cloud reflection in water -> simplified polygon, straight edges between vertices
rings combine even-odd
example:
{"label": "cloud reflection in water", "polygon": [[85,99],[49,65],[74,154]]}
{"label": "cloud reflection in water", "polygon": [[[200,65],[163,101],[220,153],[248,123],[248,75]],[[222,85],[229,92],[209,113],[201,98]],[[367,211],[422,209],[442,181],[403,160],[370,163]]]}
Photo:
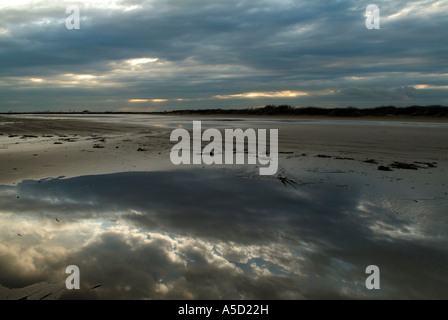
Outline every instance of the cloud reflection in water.
{"label": "cloud reflection in water", "polygon": [[[64,282],[66,265],[77,264],[81,271],[81,291],[67,291],[65,298],[124,299],[287,299],[333,298],[448,298],[448,276],[445,269],[448,264],[447,235],[431,232],[431,228],[398,215],[378,200],[380,195],[367,195],[358,189],[347,190],[331,184],[304,185],[297,189],[287,188],[274,179],[248,179],[237,176],[237,172],[204,169],[167,172],[140,172],[78,177],[67,179],[26,180],[14,187],[0,186],[0,239],[0,284],[9,287],[19,287],[42,281]],[[381,272],[381,291],[365,290],[365,268],[372,264],[379,265]],[[427,214],[440,214],[441,208],[434,205]],[[99,289],[88,290],[95,283],[103,284]],[[446,218],[438,222],[446,226]]]}

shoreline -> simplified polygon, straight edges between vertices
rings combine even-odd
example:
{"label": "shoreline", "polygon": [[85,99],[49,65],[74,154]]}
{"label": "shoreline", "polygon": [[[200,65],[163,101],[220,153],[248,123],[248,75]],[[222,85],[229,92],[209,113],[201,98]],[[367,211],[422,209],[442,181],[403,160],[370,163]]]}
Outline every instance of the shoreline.
{"label": "shoreline", "polygon": [[277,119],[317,120],[366,121],[379,121],[402,122],[423,122],[448,123],[448,117],[417,116],[342,116],[314,115],[274,115],[228,114],[224,113],[220,114],[206,114],[158,113],[92,113],[85,114],[81,113],[28,113],[6,114],[0,114],[0,123],[3,117],[7,118],[12,117],[19,118],[23,116],[27,117],[32,116],[37,118],[42,117],[73,117],[78,119],[78,117],[98,118],[110,116],[124,116],[128,115],[135,116],[149,116],[198,118],[211,119],[215,118],[224,119],[272,119],[279,120]]}

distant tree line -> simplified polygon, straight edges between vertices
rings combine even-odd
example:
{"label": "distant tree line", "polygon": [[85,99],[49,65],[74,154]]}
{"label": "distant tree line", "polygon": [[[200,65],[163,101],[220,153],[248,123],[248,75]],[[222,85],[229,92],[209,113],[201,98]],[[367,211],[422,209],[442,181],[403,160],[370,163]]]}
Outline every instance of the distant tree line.
{"label": "distant tree line", "polygon": [[286,105],[269,105],[259,108],[233,109],[203,109],[181,110],[158,112],[116,112],[112,111],[100,112],[85,110],[81,112],[52,112],[48,111],[44,112],[8,112],[8,114],[157,114],[168,115],[172,114],[177,115],[254,115],[269,116],[274,115],[297,116],[318,116],[341,117],[361,117],[365,116],[380,117],[412,116],[421,117],[426,117],[443,118],[448,117],[448,107],[439,105],[399,107],[391,106],[382,106],[374,108],[357,108],[353,107],[339,108],[322,108],[310,106],[308,107],[297,107]]}
{"label": "distant tree line", "polygon": [[162,113],[165,114],[181,114],[186,115],[190,114],[209,115],[286,115],[309,116],[323,116],[346,117],[379,116],[379,117],[392,116],[411,116],[434,117],[448,117],[448,107],[439,105],[427,106],[412,106],[406,107],[384,106],[362,109],[353,107],[341,108],[333,108],[303,107],[295,107],[287,105],[269,105],[259,108],[233,109],[211,109],[189,110],[178,110]]}

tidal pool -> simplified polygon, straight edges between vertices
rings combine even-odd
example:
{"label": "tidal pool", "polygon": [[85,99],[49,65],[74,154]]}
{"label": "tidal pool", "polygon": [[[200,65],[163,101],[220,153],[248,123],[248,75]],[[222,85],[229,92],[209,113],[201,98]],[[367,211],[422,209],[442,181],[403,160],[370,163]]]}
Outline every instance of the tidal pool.
{"label": "tidal pool", "polygon": [[[65,268],[70,265],[79,266],[81,290],[62,290],[58,298],[66,299],[366,299],[448,299],[448,275],[447,202],[446,193],[429,190],[419,198],[404,195],[396,185],[360,177],[342,175],[326,180],[318,175],[309,175],[306,181],[297,180],[297,185],[283,185],[279,179],[247,175],[237,170],[203,168],[160,172],[135,172],[23,181],[15,186],[0,186],[0,285],[4,288],[22,288],[40,283],[57,284],[65,288]],[[377,265],[380,270],[380,290],[368,290],[365,285],[368,265]]]}

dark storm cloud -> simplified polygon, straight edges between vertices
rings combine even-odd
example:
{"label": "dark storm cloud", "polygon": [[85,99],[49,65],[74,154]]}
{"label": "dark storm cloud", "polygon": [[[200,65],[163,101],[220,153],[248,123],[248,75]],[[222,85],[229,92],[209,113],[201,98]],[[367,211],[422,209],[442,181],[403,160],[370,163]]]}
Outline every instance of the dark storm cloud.
{"label": "dark storm cloud", "polygon": [[[69,30],[65,29],[65,7],[55,2],[37,1],[34,6],[4,7],[0,8],[0,86],[9,93],[1,98],[3,108],[31,105],[33,100],[43,100],[50,106],[76,106],[83,102],[71,103],[73,97],[85,97],[85,104],[102,108],[106,105],[116,109],[131,98],[206,99],[186,102],[183,106],[220,104],[213,96],[265,91],[305,90],[311,94],[307,97],[285,100],[295,104],[333,100],[336,105],[344,105],[347,101],[342,96],[323,93],[327,90],[375,90],[378,85],[364,78],[388,77],[390,81],[381,80],[381,88],[411,87],[436,81],[436,85],[446,85],[447,61],[446,20],[442,12],[448,5],[443,1],[376,1],[381,10],[381,30],[366,30],[364,12],[368,2],[350,1],[176,1],[112,1],[110,6],[101,6],[101,2],[80,4],[81,16],[81,30]],[[89,90],[80,83],[62,86],[57,80],[65,74],[87,74],[104,77],[93,87],[102,94],[92,97]],[[142,57],[158,58],[159,64],[143,64],[136,73],[126,73],[130,66],[124,61]],[[283,100],[282,99],[232,100],[225,103],[256,104]],[[429,94],[412,96],[411,102],[423,102],[432,98]],[[46,92],[54,101],[39,98],[38,91]],[[444,95],[436,95],[432,102],[444,103]],[[27,83],[27,78],[42,78],[42,83]],[[111,96],[119,101],[115,103],[104,103]],[[61,94],[60,89],[73,89],[67,94]],[[170,100],[158,108],[170,107]],[[399,95],[392,101],[402,103]],[[352,77],[360,78],[354,86]],[[25,81],[15,83],[17,77]]]}

